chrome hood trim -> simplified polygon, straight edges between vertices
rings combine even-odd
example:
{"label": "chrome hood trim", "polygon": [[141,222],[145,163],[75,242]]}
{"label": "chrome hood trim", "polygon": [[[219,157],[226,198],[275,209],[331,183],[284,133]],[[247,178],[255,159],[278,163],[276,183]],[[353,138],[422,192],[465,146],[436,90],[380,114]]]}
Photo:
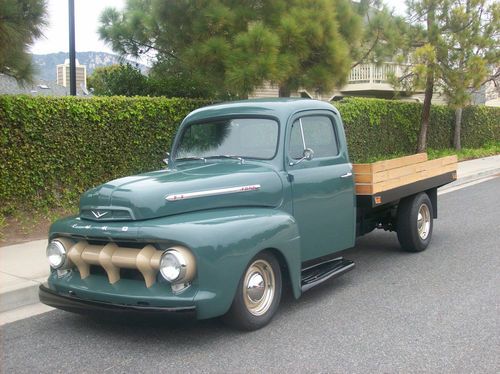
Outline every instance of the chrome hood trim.
{"label": "chrome hood trim", "polygon": [[180,193],[168,195],[165,200],[172,201],[176,201],[195,198],[211,196],[230,194],[260,190],[261,186],[259,183],[254,185],[250,185],[234,187],[223,188],[207,190],[200,191],[187,193]]}

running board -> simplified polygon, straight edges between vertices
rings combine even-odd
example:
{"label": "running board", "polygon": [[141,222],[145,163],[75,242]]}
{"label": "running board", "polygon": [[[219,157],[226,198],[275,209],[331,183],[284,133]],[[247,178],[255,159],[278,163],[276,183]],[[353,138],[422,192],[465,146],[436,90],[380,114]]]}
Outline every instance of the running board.
{"label": "running board", "polygon": [[353,261],[344,259],[341,257],[320,263],[302,270],[301,285],[302,293],[332,278],[337,277],[353,269],[355,265]]}

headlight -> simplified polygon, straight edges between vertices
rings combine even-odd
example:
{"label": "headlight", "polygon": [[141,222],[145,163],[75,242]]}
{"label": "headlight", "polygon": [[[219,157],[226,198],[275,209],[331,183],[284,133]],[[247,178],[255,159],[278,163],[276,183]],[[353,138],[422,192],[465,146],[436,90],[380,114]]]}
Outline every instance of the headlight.
{"label": "headlight", "polygon": [[188,249],[180,246],[169,248],[169,249],[163,253],[160,262],[160,273],[166,280],[172,283],[187,282],[191,281],[194,276],[196,266],[194,257]]}
{"label": "headlight", "polygon": [[178,253],[174,251],[169,251],[171,252],[166,252],[162,255],[160,263],[160,271],[162,275],[167,281],[172,282],[180,279],[184,275],[186,266],[184,257]]}
{"label": "headlight", "polygon": [[53,269],[60,269],[66,262],[67,257],[66,250],[63,244],[58,240],[52,240],[49,244],[46,250],[47,259],[50,265]]}

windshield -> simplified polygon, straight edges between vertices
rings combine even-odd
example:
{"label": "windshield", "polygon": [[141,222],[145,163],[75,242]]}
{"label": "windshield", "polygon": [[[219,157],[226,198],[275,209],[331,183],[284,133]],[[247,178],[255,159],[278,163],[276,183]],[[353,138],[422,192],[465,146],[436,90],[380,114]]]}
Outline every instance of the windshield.
{"label": "windshield", "polygon": [[175,160],[188,159],[204,159],[212,157],[234,157],[264,159],[271,159],[275,156],[278,139],[278,124],[275,120],[259,118],[240,118],[236,119],[228,119],[196,124],[192,124],[186,127],[182,134],[174,155]]}

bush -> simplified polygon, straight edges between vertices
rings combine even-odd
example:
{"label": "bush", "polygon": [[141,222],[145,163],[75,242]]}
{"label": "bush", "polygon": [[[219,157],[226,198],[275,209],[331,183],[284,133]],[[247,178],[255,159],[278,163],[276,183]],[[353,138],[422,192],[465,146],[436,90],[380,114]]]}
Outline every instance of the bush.
{"label": "bush", "polygon": [[80,194],[87,189],[113,178],[160,168],[166,152],[169,148],[178,125],[187,113],[209,103],[205,101],[157,98],[127,98],[121,97],[82,99],[69,97],[56,98],[19,96],[0,96],[0,213],[11,213],[19,209],[40,209],[69,206],[76,203]]}
{"label": "bush", "polygon": [[192,98],[202,98],[206,99],[214,97],[215,88],[209,86],[208,82],[201,79],[197,79],[189,72],[175,70],[172,66],[164,64],[157,64],[154,68],[150,70],[148,75],[143,75],[139,69],[129,64],[123,65],[113,65],[96,68],[92,74],[88,78],[88,86],[92,91],[95,96],[158,96]]}
{"label": "bush", "polygon": [[148,77],[142,74],[139,69],[129,64],[123,65],[114,65],[99,67],[98,66],[88,78],[88,87],[92,90],[94,95],[99,96],[113,96],[117,95],[124,96],[133,96],[142,95],[146,96],[148,93]]}
{"label": "bush", "polygon": [[482,147],[486,144],[496,143],[500,142],[500,107],[471,106],[464,109],[463,113],[462,128],[462,148],[477,148]]}
{"label": "bush", "polygon": [[[420,128],[420,121],[422,104],[378,99],[356,98],[348,98],[334,104],[340,111],[345,127],[350,157],[353,162],[365,162],[372,159],[378,159],[382,157],[395,156],[414,153]],[[491,143],[500,142],[500,108],[494,108],[482,106],[472,106],[464,109],[462,124],[462,147],[467,148],[478,148]],[[428,146],[436,150],[450,148],[452,144],[455,119],[453,110],[445,106],[435,104],[431,109],[431,116],[428,134]]]}
{"label": "bush", "polygon": [[[178,125],[187,113],[210,102],[201,100],[136,97],[132,98],[116,97],[97,97],[86,99],[68,97],[58,98],[22,96],[0,96],[0,215],[27,209],[43,210],[50,208],[75,206],[80,194],[87,189],[114,178],[160,168],[166,151],[169,149]],[[335,103],[344,118],[351,159],[356,162],[395,155],[410,154],[414,152],[419,128],[421,104],[371,99],[354,98]],[[464,110],[462,143],[464,148],[475,148],[500,142],[500,108],[471,107]],[[436,150],[449,148],[452,140],[454,117],[453,111],[443,106],[433,106],[429,134],[429,146]]]}

